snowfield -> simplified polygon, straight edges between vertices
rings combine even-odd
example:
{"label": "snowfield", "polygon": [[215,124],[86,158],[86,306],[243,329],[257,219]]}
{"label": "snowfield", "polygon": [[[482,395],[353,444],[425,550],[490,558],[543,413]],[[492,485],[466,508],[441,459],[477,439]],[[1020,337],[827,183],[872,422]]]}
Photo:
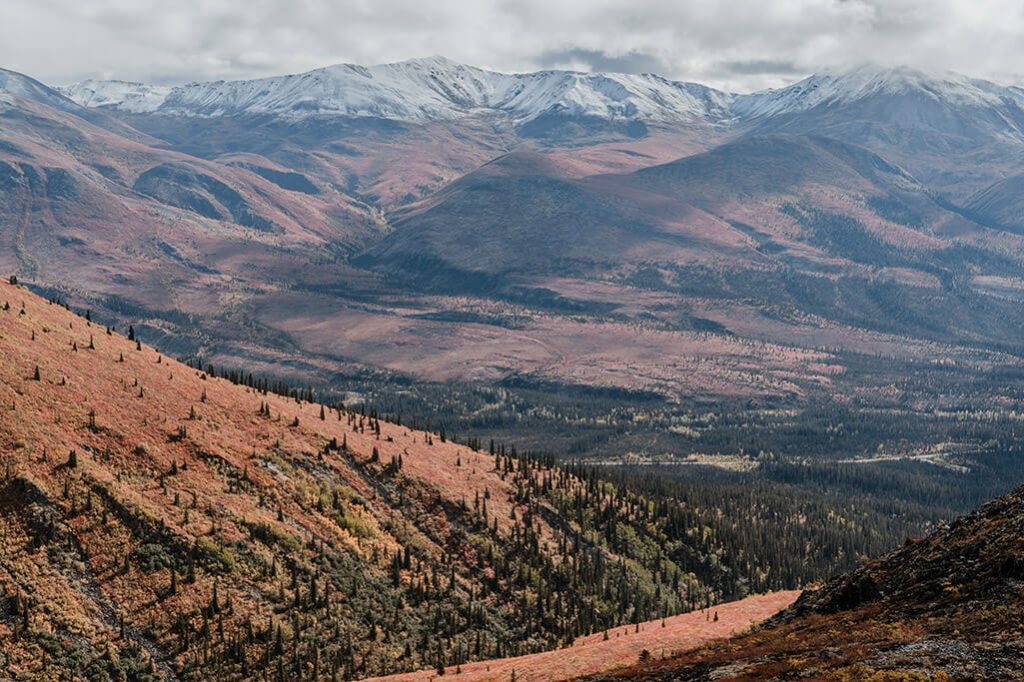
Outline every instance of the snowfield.
{"label": "snowfield", "polygon": [[677,122],[726,119],[733,96],[698,84],[677,82],[651,74],[595,74],[555,71],[510,75],[458,64],[439,56],[368,67],[346,64],[327,67],[300,74],[250,80],[197,83],[168,88],[121,81],[84,81],[58,90],[83,106],[113,108],[132,113],[157,112],[171,115],[209,117],[251,114],[273,115],[290,120],[316,116],[370,117],[412,121],[448,120],[495,112],[508,113],[519,125],[549,114],[616,120],[640,120],[656,122]]}
{"label": "snowfield", "polygon": [[[170,87],[120,81],[87,80],[56,90],[82,106],[114,109],[131,113],[154,113],[190,117],[265,115],[296,121],[311,117],[379,118],[413,122],[454,120],[472,116],[503,114],[519,126],[547,116],[608,121],[638,121],[659,124],[688,123],[731,123],[766,119],[880,98],[892,102],[903,98],[939,102],[967,111],[989,109],[1014,128],[1020,128],[1024,115],[1024,90],[952,73],[934,75],[903,67],[861,66],[840,71],[826,71],[782,88],[746,94],[727,93],[700,84],[676,81],[652,74],[588,73],[551,70],[532,73],[506,74],[468,66],[438,56],[366,67],[352,64],[335,65],[299,74],[249,80],[202,82]],[[0,71],[0,90],[8,90],[2,75]],[[35,90],[20,81],[17,88]]]}

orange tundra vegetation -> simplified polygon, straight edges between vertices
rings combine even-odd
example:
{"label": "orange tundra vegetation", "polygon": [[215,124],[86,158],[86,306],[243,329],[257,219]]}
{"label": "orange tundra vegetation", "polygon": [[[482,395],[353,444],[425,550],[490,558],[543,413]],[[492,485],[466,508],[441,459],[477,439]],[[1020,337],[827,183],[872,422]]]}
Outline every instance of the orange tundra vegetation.
{"label": "orange tundra vegetation", "polygon": [[[328,407],[209,376],[15,285],[0,286],[0,630],[3,676],[22,679],[350,679],[543,651],[604,630],[714,602],[715,591],[668,558],[652,522],[653,505],[579,471],[509,454],[484,452],[340,406]],[[624,538],[615,551],[594,527],[599,511]]]}
{"label": "orange tundra vegetation", "polygon": [[[738,633],[789,606],[798,595],[800,591],[780,591],[764,595],[759,595],[701,610],[635,625],[627,625],[577,639],[571,647],[512,658],[475,662],[446,670],[447,674],[458,673],[458,681],[510,680],[514,678],[520,682],[543,682],[572,679],[579,675],[607,672],[642,661],[653,660],[675,655],[716,638],[723,638]],[[367,682],[421,682],[437,678],[434,670],[375,678]]]}

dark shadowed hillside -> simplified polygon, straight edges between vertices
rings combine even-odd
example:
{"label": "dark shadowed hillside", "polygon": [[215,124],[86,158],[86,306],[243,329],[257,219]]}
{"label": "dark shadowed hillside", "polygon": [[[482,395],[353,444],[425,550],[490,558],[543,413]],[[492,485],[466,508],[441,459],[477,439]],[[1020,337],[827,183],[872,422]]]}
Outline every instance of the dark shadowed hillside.
{"label": "dark shadowed hillside", "polygon": [[597,680],[737,680],[811,678],[822,679],[1020,679],[1024,657],[1018,624],[1024,609],[1020,585],[1024,547],[1024,489],[1017,489],[923,538],[907,541],[903,547],[802,595],[795,604],[754,631],[684,656]]}

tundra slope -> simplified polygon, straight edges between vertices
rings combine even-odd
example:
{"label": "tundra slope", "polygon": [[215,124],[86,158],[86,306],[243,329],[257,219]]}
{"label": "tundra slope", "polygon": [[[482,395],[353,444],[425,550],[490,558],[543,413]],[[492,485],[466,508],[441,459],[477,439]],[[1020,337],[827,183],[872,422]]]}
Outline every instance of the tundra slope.
{"label": "tundra slope", "polygon": [[[568,646],[561,649],[505,659],[479,661],[446,670],[446,674],[454,673],[467,682],[511,679],[514,671],[515,679],[522,682],[551,682],[573,678],[585,672],[604,672],[631,665],[643,656],[663,658],[748,629],[792,603],[799,593],[794,590],[747,597],[742,600],[720,604],[710,608],[629,626],[578,638]],[[437,669],[377,678],[371,682],[421,682],[436,679]]]}
{"label": "tundra slope", "polygon": [[304,390],[278,396],[252,377],[233,375],[240,384],[182,364],[14,285],[0,283],[0,557],[0,631],[3,677],[49,680],[54,675],[148,679],[260,679],[267,674],[308,679],[352,678],[539,651],[603,629],[707,605],[768,573],[727,552],[717,529],[694,534],[691,522],[703,529],[720,514],[667,499],[656,502],[583,472],[454,443],[442,433],[429,433],[344,408],[310,403]]}

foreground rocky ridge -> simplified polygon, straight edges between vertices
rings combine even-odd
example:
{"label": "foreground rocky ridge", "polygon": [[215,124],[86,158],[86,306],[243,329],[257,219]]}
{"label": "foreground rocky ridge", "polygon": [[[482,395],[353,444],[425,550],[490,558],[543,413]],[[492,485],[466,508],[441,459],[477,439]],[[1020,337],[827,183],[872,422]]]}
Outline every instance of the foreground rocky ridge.
{"label": "foreground rocky ridge", "polygon": [[866,679],[1024,679],[1024,633],[1020,624],[1024,601],[1024,488],[1019,488],[923,538],[909,541],[901,548],[804,594],[790,607],[754,631],[665,662],[633,668],[613,676],[597,676],[588,680],[736,680],[805,678],[857,680]]}

